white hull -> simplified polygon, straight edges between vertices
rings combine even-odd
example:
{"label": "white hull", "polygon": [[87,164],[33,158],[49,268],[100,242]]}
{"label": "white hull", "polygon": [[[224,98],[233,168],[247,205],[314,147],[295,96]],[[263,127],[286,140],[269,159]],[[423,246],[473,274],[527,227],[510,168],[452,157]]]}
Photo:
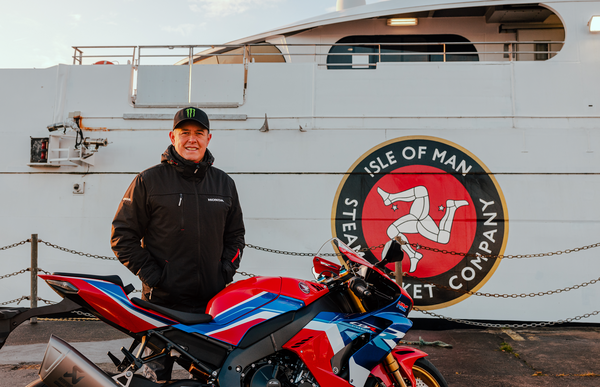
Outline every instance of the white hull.
{"label": "white hull", "polygon": [[[212,118],[213,139],[210,148],[216,159],[215,166],[228,172],[236,181],[245,217],[247,243],[273,249],[304,253],[315,252],[332,234],[332,204],[343,176],[361,155],[385,141],[406,136],[433,136],[459,145],[478,157],[493,173],[504,196],[510,225],[504,254],[511,255],[561,251],[600,242],[600,212],[596,195],[600,190],[600,72],[600,37],[588,31],[585,23],[591,15],[600,14],[600,2],[548,2],[548,6],[560,15],[567,31],[564,46],[557,56],[545,62],[493,61],[445,63],[379,63],[376,70],[332,71],[316,63],[248,63],[247,88],[243,86],[243,65],[194,65],[195,104],[212,102],[241,104],[235,108],[205,108]],[[169,144],[167,135],[176,107],[135,107],[130,103],[132,66],[92,66],[63,65],[41,70],[0,70],[0,83],[5,91],[2,101],[0,196],[2,202],[0,247],[28,238],[35,232],[44,241],[85,253],[112,256],[109,241],[111,220],[123,193],[136,173],[159,162],[160,155]],[[537,293],[576,285],[598,278],[600,248],[541,258],[503,260],[480,291],[501,294]],[[599,310],[600,284],[564,293],[533,298],[500,299],[472,296],[436,313],[464,319],[555,321]],[[85,131],[86,136],[107,138],[110,143],[95,155],[95,166],[28,167],[30,137],[48,137],[47,126],[64,120],[75,111],[81,112],[83,126],[107,130]],[[39,267],[45,270],[117,274],[140,289],[139,280],[117,262],[82,257],[40,245]],[[311,278],[311,258],[274,254],[246,248],[240,270],[254,274]],[[29,249],[28,245],[0,252],[2,275],[29,267]],[[186,102],[162,93],[158,82],[138,85],[138,102],[145,97],[147,104],[186,106]],[[29,293],[28,274],[0,280],[0,302],[15,299]],[[57,296],[41,283],[38,296],[57,301]],[[156,69],[152,79],[171,76],[167,66]],[[74,183],[85,183],[85,194],[73,194]],[[267,114],[269,132],[260,132]],[[600,315],[580,321],[599,323]]]}

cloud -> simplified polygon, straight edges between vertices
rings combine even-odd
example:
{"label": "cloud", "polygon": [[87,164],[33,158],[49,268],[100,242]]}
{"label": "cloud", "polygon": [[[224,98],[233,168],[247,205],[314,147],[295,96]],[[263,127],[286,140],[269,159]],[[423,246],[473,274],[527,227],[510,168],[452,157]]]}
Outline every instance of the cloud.
{"label": "cloud", "polygon": [[191,35],[191,34],[196,28],[201,27],[206,23],[203,23],[199,25],[187,23],[186,24],[182,24],[175,27],[171,26],[161,26],[161,30],[172,33],[178,33],[182,35],[184,37]]}
{"label": "cloud", "polygon": [[191,3],[189,7],[194,12],[204,13],[209,17],[223,17],[235,14],[240,14],[254,8],[260,8],[272,6],[285,0],[187,0]]}
{"label": "cloud", "polygon": [[161,26],[161,30],[171,33],[178,33],[182,35],[182,36],[186,36],[192,33],[196,26],[188,23],[189,24],[182,24],[175,27],[171,26]]}

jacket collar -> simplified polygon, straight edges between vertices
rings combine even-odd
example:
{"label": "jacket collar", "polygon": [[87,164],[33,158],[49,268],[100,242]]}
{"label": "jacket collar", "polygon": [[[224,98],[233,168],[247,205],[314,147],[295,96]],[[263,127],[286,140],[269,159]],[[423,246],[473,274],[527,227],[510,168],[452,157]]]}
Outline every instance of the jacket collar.
{"label": "jacket collar", "polygon": [[209,167],[211,167],[214,162],[214,157],[207,148],[203,160],[199,163],[192,162],[181,157],[176,151],[173,145],[170,145],[162,155],[161,158],[161,163],[165,163],[170,165],[185,178],[194,178],[203,179]]}

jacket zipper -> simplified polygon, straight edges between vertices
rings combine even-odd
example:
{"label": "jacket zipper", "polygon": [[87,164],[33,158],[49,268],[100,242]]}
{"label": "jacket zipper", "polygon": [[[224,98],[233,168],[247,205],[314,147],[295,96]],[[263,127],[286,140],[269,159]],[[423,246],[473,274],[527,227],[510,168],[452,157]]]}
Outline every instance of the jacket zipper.
{"label": "jacket zipper", "polygon": [[[196,182],[194,180],[193,184],[196,198],[197,212],[197,233],[198,249],[197,256],[200,257],[201,255],[200,240],[201,242],[200,220],[200,208],[199,199]],[[200,269],[196,270],[197,274],[197,281],[198,291],[200,291],[201,280],[200,275]]]}
{"label": "jacket zipper", "polygon": [[180,230],[183,231],[184,231],[184,212],[182,204],[183,198],[183,194],[180,194],[179,204],[178,205],[180,208],[181,221],[180,226]]}

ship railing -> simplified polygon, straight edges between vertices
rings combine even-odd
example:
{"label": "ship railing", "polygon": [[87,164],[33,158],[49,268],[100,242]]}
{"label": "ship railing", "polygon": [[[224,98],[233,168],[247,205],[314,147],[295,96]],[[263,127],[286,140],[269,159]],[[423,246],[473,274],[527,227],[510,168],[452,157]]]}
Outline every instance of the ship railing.
{"label": "ship railing", "polygon": [[[277,62],[281,63],[314,62],[322,66],[347,66],[352,63],[327,63],[327,58],[342,57],[366,58],[375,57],[377,62],[354,64],[364,66],[386,61],[385,57],[407,57],[425,55],[441,58],[435,62],[447,62],[450,56],[463,55],[477,55],[480,62],[501,61],[546,60],[558,54],[565,41],[500,41],[498,42],[407,42],[389,43],[385,42],[316,44],[311,43],[287,44],[262,44],[176,45],[116,46],[74,46],[73,64],[81,65],[90,63],[97,64],[119,64],[119,58],[128,58],[127,63],[136,66],[142,64],[182,65],[197,64],[204,61],[208,63],[222,63]],[[472,51],[456,51],[452,49],[457,46],[470,46],[476,49]],[[330,52],[336,47],[348,47],[350,52]],[[258,52],[266,47],[274,47],[278,51],[270,52]],[[362,48],[372,50],[369,52],[354,52],[354,48]],[[396,46],[406,49],[391,52]],[[124,50],[131,50],[131,53],[121,54]],[[415,51],[410,48],[420,49],[423,51]],[[206,61],[215,58],[214,62]],[[158,54],[155,50],[162,50]],[[306,60],[307,56],[313,59]],[[427,51],[431,48],[437,50]],[[91,55],[86,53],[92,51]],[[274,58],[278,60],[268,60]]]}
{"label": "ship railing", "polygon": [[[121,64],[114,58],[128,58],[128,64],[135,63],[136,51],[139,46],[74,46],[73,65],[84,65],[84,59],[93,59],[97,61],[93,64]],[[131,54],[126,54],[114,53],[114,51],[125,52],[123,51],[128,49],[133,51]],[[84,55],[84,50],[92,50],[96,52],[94,55]],[[99,50],[110,50],[110,53],[104,53],[102,52],[98,53]]]}

